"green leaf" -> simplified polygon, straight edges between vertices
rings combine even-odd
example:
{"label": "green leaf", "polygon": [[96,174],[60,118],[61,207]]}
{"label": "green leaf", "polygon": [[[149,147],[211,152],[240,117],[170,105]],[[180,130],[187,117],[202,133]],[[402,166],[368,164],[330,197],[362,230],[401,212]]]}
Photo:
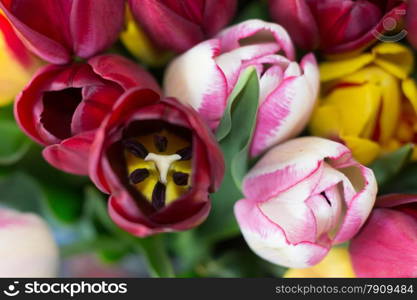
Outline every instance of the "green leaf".
{"label": "green leaf", "polygon": [[8,165],[13,164],[20,160],[29,148],[31,142],[20,130],[15,122],[11,120],[0,120],[0,135],[2,139],[0,150],[0,165]]}
{"label": "green leaf", "polygon": [[256,72],[254,68],[247,68],[242,74],[239,78],[237,83],[231,94],[228,98],[227,102],[227,106],[222,119],[216,132],[216,139],[220,142],[230,133],[232,126],[232,108],[236,100],[238,100],[239,96],[242,91],[247,85],[249,80],[253,77],[253,73]]}
{"label": "green leaf", "polygon": [[6,176],[2,176],[0,179],[0,205],[6,206],[23,212],[31,212],[40,213],[42,210],[43,194],[41,189],[37,182],[27,174],[17,171]]}
{"label": "green leaf", "polygon": [[390,180],[379,189],[380,194],[398,193],[405,194],[417,194],[417,163],[412,163],[404,168],[399,174]]}
{"label": "green leaf", "polygon": [[59,221],[66,224],[72,224],[76,222],[80,219],[82,215],[83,197],[82,193],[80,193],[69,187],[63,184],[58,185],[54,184],[46,183],[41,183],[42,189],[45,196],[45,203],[49,213]]}
{"label": "green leaf", "polygon": [[43,194],[41,189],[37,182],[31,177],[24,173],[17,171],[7,176],[0,177],[0,204],[23,212],[29,212],[40,213],[42,209]]}
{"label": "green leaf", "polygon": [[413,150],[413,144],[408,144],[394,152],[386,155],[380,158],[371,164],[370,167],[373,171],[377,180],[379,186],[381,186],[388,182],[391,179],[400,172],[403,168],[410,160],[411,155]]}
{"label": "green leaf", "polygon": [[241,187],[242,180],[248,170],[249,162],[249,148],[256,122],[257,113],[259,102],[259,83],[256,71],[252,66],[243,72],[236,86],[228,100],[228,107],[222,120],[217,136],[220,141],[226,163],[226,168],[225,177],[220,190],[212,195],[212,211],[206,222],[201,227],[202,235],[208,240],[214,242],[224,238],[233,236],[239,233],[239,229],[235,220],[233,212],[233,207],[235,202],[242,198]]}
{"label": "green leaf", "polygon": [[268,20],[269,15],[267,1],[263,1],[257,0],[259,1],[253,1],[248,3],[244,8],[240,14],[239,14],[234,23],[238,23],[251,19],[257,19]]}

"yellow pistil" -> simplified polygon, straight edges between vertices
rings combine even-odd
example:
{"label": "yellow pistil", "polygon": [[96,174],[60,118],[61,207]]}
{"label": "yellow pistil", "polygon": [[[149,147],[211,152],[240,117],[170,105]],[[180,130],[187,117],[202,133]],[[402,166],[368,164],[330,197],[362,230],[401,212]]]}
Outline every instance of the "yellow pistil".
{"label": "yellow pistil", "polygon": [[[154,190],[158,182],[162,183],[166,187],[165,194],[165,205],[169,204],[186,193],[190,188],[192,172],[191,167],[192,166],[191,159],[185,160],[177,153],[180,150],[191,146],[190,142],[185,139],[166,130],[165,130],[147,135],[141,136],[132,140],[141,144],[148,152],[144,157],[140,157],[127,149],[124,150],[128,174],[132,174],[135,170],[142,169],[148,170],[149,174],[145,179],[137,183],[132,183],[141,194],[152,204]],[[188,175],[188,182],[184,185],[178,185],[173,178],[175,173],[183,173]],[[165,140],[166,144],[158,145],[157,138]]]}

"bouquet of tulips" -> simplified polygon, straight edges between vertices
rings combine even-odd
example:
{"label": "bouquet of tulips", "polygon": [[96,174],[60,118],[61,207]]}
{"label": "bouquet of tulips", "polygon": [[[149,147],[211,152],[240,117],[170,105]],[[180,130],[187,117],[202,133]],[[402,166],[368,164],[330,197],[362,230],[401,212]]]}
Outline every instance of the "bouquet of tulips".
{"label": "bouquet of tulips", "polygon": [[417,147],[417,93],[415,59],[417,44],[417,0],[110,0],[0,0],[0,254],[0,277],[37,276],[274,277],[417,277]]}

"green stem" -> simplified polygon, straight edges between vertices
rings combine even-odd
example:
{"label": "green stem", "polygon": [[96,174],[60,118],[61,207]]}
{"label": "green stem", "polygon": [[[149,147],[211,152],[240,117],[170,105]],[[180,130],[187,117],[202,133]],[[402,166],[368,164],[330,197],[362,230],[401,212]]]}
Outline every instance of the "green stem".
{"label": "green stem", "polygon": [[166,250],[166,246],[162,235],[154,236],[142,239],[136,239],[133,245],[134,249],[141,253],[146,259],[149,271],[152,277],[161,277],[165,278],[170,277],[175,277],[175,275],[173,267]]}

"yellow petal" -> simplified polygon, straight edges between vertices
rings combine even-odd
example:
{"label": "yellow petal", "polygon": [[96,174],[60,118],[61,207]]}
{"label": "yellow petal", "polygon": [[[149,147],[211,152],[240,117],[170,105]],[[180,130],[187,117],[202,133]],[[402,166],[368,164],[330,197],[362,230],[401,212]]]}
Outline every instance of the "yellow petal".
{"label": "yellow petal", "polygon": [[415,112],[417,113],[417,86],[414,80],[410,78],[408,78],[402,82],[402,88],[403,92],[406,97],[411,103],[413,107]]}
{"label": "yellow petal", "polygon": [[373,84],[364,84],[357,86],[350,86],[337,88],[333,91],[325,98],[324,103],[327,105],[331,105],[337,109],[337,115],[333,117],[339,118],[340,134],[347,135],[360,136],[368,138],[370,137],[375,126],[375,122],[379,110],[381,99],[381,91],[379,87]]}
{"label": "yellow petal", "polygon": [[311,119],[309,128],[312,135],[325,137],[332,138],[338,137],[341,130],[341,126],[339,114],[337,107],[330,105],[324,105],[316,108],[313,114]]}
{"label": "yellow petal", "polygon": [[373,61],[374,57],[371,53],[366,53],[361,55],[351,58],[338,61],[333,61],[325,62],[320,64],[320,77],[321,82],[325,82],[337,79],[350,74],[354,72],[359,70]]}
{"label": "yellow petal", "polygon": [[144,32],[138,25],[134,20],[130,10],[127,10],[126,25],[126,29],[122,33],[120,38],[122,42],[129,52],[136,57],[141,61],[146,64],[150,66],[156,67],[161,66],[167,63],[174,55],[170,52],[161,50],[156,47]]}
{"label": "yellow petal", "polygon": [[303,269],[289,269],[284,275],[285,278],[340,278],[342,277],[347,278],[351,278],[355,277],[355,275],[351,262],[350,256],[348,252],[347,248],[338,247],[331,249],[327,256],[318,264],[312,267],[307,268]]}
{"label": "yellow petal", "polygon": [[353,136],[341,136],[346,145],[352,152],[353,157],[360,163],[364,165],[368,165],[374,161],[380,154],[380,145],[375,142],[368,139],[361,138]]}
{"label": "yellow petal", "polygon": [[15,97],[24,87],[31,78],[36,69],[40,66],[40,61],[33,59],[33,63],[31,66],[27,67],[22,66],[11,51],[5,41],[4,36],[2,31],[0,29],[0,106],[4,106],[9,104],[13,101]]}
{"label": "yellow petal", "polygon": [[383,68],[388,72],[397,77],[403,79],[407,78],[412,71],[414,67],[414,61],[413,52],[407,47],[403,45],[396,43],[381,43],[372,49],[372,53],[374,53],[375,57],[375,64]]}
{"label": "yellow petal", "polygon": [[349,76],[346,76],[343,80],[350,83],[362,84],[365,83],[371,84],[375,87],[379,89],[382,97],[382,102],[380,114],[380,125],[379,140],[382,144],[389,140],[392,136],[396,127],[399,118],[401,101],[401,97],[400,82],[396,77],[376,66],[370,66],[359,71]]}

